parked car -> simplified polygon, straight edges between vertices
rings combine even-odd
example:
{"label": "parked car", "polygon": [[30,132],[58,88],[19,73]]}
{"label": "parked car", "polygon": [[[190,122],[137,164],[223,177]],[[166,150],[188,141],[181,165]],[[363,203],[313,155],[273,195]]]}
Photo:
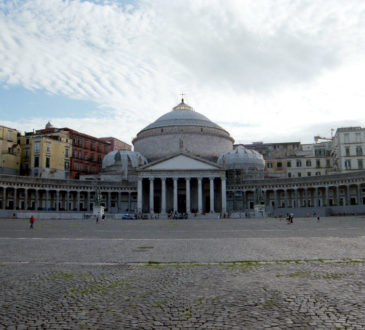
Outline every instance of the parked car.
{"label": "parked car", "polygon": [[123,215],[122,218],[122,219],[133,220],[131,219],[136,219],[136,217],[134,215],[127,213]]}

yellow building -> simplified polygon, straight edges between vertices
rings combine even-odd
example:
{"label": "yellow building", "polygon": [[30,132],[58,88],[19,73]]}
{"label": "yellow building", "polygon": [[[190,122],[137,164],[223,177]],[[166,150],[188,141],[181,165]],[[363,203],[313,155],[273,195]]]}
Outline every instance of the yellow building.
{"label": "yellow building", "polygon": [[31,132],[20,138],[22,153],[21,170],[21,174],[39,177],[64,179],[69,177],[70,162],[70,158],[72,154],[72,145],[67,132],[62,131],[55,134],[49,133],[51,134],[44,133],[40,134]]}
{"label": "yellow building", "polygon": [[0,126],[0,174],[5,174],[18,175],[20,168],[20,147],[18,143],[18,139],[21,133],[15,129],[9,128],[4,126]]}

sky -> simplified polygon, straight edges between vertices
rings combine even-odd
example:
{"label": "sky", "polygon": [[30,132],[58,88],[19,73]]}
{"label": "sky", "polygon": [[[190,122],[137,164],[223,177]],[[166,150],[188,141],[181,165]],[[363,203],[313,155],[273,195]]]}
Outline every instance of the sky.
{"label": "sky", "polygon": [[0,6],[0,124],[25,132],[43,128],[49,120],[56,127],[69,127],[97,137],[112,136],[130,143],[139,131],[178,104],[183,92],[186,103],[228,131],[237,143],[268,142],[293,142],[312,143],[315,135],[330,137],[332,128],[351,126],[365,126],[365,1],[357,0],[157,0],[1,0]]}

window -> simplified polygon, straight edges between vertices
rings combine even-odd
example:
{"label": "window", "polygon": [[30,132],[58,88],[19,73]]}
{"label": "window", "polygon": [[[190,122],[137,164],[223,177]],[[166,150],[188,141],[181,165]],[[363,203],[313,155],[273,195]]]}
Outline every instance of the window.
{"label": "window", "polygon": [[96,168],[94,164],[92,167],[92,173],[96,173]]}
{"label": "window", "polygon": [[26,148],[25,151],[25,158],[29,158],[29,148]]}
{"label": "window", "polygon": [[280,169],[282,168],[282,162],[277,162],[277,168]]}
{"label": "window", "polygon": [[351,169],[351,160],[345,160],[345,169],[347,170]]}
{"label": "window", "polygon": [[270,162],[267,163],[267,168],[272,168],[272,163]]}
{"label": "window", "polygon": [[316,176],[320,176],[321,174],[321,172],[316,172],[315,174]]}
{"label": "window", "polygon": [[95,150],[95,146],[94,142],[91,142],[91,150]]}
{"label": "window", "polygon": [[73,145],[76,145],[77,143],[77,142],[76,138],[73,138]]}
{"label": "window", "polygon": [[89,146],[89,141],[87,140],[85,140],[85,148],[88,148]]}
{"label": "window", "polygon": [[86,151],[84,154],[84,158],[86,161],[88,157],[88,153]]}
{"label": "window", "polygon": [[345,149],[346,156],[350,156],[350,149],[351,148],[347,147]]}
{"label": "window", "polygon": [[89,170],[89,164],[86,164],[86,171],[88,174]]}
{"label": "window", "polygon": [[34,167],[39,167],[39,156],[35,156],[34,159]]}
{"label": "window", "polygon": [[326,161],[326,167],[329,168],[330,166],[330,161],[328,158]]}
{"label": "window", "polygon": [[26,145],[29,145],[29,141],[30,141],[28,137],[26,140]]}
{"label": "window", "polygon": [[78,158],[81,159],[82,159],[82,151],[80,150],[78,154]]}
{"label": "window", "polygon": [[311,176],[311,172],[307,172],[307,175],[308,177]]}
{"label": "window", "polygon": [[69,149],[67,148],[65,148],[65,157],[69,157]]}
{"label": "window", "polygon": [[101,152],[101,146],[99,143],[97,146],[97,151],[100,152]]}
{"label": "window", "polygon": [[79,138],[79,146],[81,147],[82,146],[82,142],[83,142],[82,138]]}
{"label": "window", "polygon": [[46,144],[46,152],[49,153],[51,152],[51,144],[52,143],[48,142]]}
{"label": "window", "polygon": [[90,160],[93,161],[94,161],[94,155],[92,152],[90,155]]}
{"label": "window", "polygon": [[358,159],[358,169],[363,169],[363,160],[362,159]]}
{"label": "window", "polygon": [[349,143],[349,133],[345,133],[344,136],[344,143]]}
{"label": "window", "polygon": [[46,157],[46,168],[50,168],[50,158],[48,157]]}
{"label": "window", "polygon": [[311,167],[311,160],[306,160],[306,165],[307,167]]}
{"label": "window", "polygon": [[76,161],[74,164],[74,170],[78,170],[78,164]]}
{"label": "window", "polygon": [[289,171],[288,176],[290,179],[291,177],[291,173]]}
{"label": "window", "polygon": [[40,142],[35,142],[34,149],[36,153],[39,153],[40,151]]}
{"label": "window", "polygon": [[65,170],[69,170],[69,162],[67,161],[66,160],[64,164]]}
{"label": "window", "polygon": [[356,136],[356,142],[361,142],[361,137],[360,133],[356,133],[355,138]]}
{"label": "window", "polygon": [[301,172],[298,172],[298,177],[301,177]]}
{"label": "window", "polygon": [[12,141],[12,131],[9,130],[8,133],[8,141]]}
{"label": "window", "polygon": [[291,161],[287,161],[287,167],[291,167]]}
{"label": "window", "polygon": [[301,161],[302,160],[297,160],[296,162],[296,166],[299,167],[301,167],[302,166]]}
{"label": "window", "polygon": [[363,154],[362,147],[360,146],[356,146],[356,155],[358,156],[362,156]]}

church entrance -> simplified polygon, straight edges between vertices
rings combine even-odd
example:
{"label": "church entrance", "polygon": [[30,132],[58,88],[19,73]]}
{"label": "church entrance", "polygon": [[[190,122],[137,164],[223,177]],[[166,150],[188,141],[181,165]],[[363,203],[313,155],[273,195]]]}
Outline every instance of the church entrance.
{"label": "church entrance", "polygon": [[186,195],[180,194],[178,196],[178,213],[185,213],[186,211]]}

